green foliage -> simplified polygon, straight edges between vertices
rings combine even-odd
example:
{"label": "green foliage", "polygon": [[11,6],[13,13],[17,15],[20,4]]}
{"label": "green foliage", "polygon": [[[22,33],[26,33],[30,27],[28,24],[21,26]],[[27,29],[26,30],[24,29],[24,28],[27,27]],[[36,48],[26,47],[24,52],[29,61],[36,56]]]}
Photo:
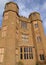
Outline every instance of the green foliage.
{"label": "green foliage", "polygon": [[37,62],[36,65],[39,65]]}
{"label": "green foliage", "polygon": [[40,65],[37,61],[36,65]]}
{"label": "green foliage", "polygon": [[16,64],[19,65],[24,65],[22,61],[20,61]]}

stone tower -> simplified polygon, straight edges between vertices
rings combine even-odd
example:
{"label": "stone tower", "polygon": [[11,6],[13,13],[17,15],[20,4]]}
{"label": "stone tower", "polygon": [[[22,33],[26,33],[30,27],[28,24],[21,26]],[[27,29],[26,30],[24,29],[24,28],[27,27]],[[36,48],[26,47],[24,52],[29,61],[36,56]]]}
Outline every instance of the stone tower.
{"label": "stone tower", "polygon": [[42,21],[39,13],[38,12],[34,12],[32,13],[31,13],[29,17],[31,21],[32,26],[32,30],[33,34],[34,42],[36,50],[36,54],[38,63],[42,63],[42,64],[46,62],[45,60],[44,60],[40,60],[40,57],[43,56],[43,59],[44,59],[44,56],[46,60],[46,49],[45,51],[46,47],[46,46],[45,42],[46,44],[44,33],[42,25]]}
{"label": "stone tower", "polygon": [[[16,33],[16,26],[15,28],[17,19],[18,15],[17,17],[19,11],[18,8],[17,4],[13,3],[14,2],[10,2],[6,4],[4,14],[3,12],[3,17],[2,30],[2,43],[0,44],[4,44],[1,46],[5,48],[4,51],[5,52],[4,56],[4,60],[3,65],[15,65],[15,53],[16,43],[15,38],[16,40],[15,36],[16,37],[15,31]],[[8,52],[9,52],[9,53],[8,54]]]}
{"label": "stone tower", "polygon": [[41,64],[42,65],[43,64],[44,65],[46,61],[46,43],[43,29],[42,22],[40,15],[38,12],[34,12],[30,14],[28,18],[21,16],[19,16],[19,9],[17,4],[13,2],[8,2],[10,3],[6,3],[5,9],[3,14],[3,18],[2,27],[0,30],[0,65],[17,65],[17,63],[23,63],[25,65],[32,65]]}

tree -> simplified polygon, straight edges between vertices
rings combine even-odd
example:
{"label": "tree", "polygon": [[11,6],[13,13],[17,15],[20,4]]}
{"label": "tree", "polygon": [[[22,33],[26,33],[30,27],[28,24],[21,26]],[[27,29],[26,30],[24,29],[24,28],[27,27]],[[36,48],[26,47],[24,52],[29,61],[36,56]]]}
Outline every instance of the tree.
{"label": "tree", "polygon": [[25,64],[21,61],[17,62],[17,65],[23,65]]}

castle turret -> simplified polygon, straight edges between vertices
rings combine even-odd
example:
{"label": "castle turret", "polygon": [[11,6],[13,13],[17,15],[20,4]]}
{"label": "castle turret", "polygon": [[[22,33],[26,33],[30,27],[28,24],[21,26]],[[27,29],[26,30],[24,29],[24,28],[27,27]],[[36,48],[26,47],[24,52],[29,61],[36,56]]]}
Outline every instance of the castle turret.
{"label": "castle turret", "polygon": [[0,29],[0,44],[1,42],[1,27]]}
{"label": "castle turret", "polygon": [[32,26],[32,30],[34,41],[35,46],[36,44],[35,48],[36,46],[36,54],[38,62],[43,63],[45,62],[45,57],[46,53],[45,48],[46,50],[45,46],[45,42],[46,44],[45,39],[45,38],[42,25],[42,21],[39,13],[38,12],[35,12],[31,13],[29,17],[31,21]]}
{"label": "castle turret", "polygon": [[31,21],[40,20],[41,20],[40,14],[38,12],[34,12],[30,14],[29,17],[31,20]]}
{"label": "castle turret", "polygon": [[44,65],[46,61],[46,43],[43,29],[42,22],[40,15],[38,12],[34,12],[29,15],[29,18],[23,17],[24,16],[19,16],[19,9],[17,4],[13,2],[10,2],[6,3],[5,9],[3,15],[3,19],[2,26],[0,30],[0,41],[1,39],[0,44],[0,65],[16,65],[20,64],[24,65],[22,64],[27,65],[37,65],[38,63],[42,63],[39,65]]}
{"label": "castle turret", "polygon": [[19,9],[19,8],[17,4],[13,2],[8,2],[7,4],[6,2],[5,11],[13,11],[17,13],[18,15]]}
{"label": "castle turret", "polygon": [[0,38],[1,36],[1,27],[0,29]]}
{"label": "castle turret", "polygon": [[[15,65],[16,61],[15,59],[15,55],[16,43],[16,36],[15,38],[16,34],[15,35],[16,31],[16,23],[18,15],[19,9],[16,3],[12,2],[10,2],[6,4],[5,9],[3,16],[3,20],[2,29],[2,34],[3,32],[2,37],[3,39],[1,40],[5,42],[3,43],[5,46],[5,51],[6,49],[5,53],[5,56],[3,65]],[[7,39],[7,40],[6,41],[6,39]]]}

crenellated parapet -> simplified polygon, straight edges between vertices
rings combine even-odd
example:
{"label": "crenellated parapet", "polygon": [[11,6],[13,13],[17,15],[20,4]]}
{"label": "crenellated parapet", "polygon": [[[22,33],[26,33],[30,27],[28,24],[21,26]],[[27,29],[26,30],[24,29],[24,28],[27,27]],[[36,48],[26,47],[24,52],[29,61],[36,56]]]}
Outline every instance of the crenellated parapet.
{"label": "crenellated parapet", "polygon": [[7,4],[6,2],[5,9],[5,10],[3,14],[4,16],[4,13],[10,11],[14,12],[18,14],[19,12],[19,8],[17,4],[13,2],[8,2]]}
{"label": "crenellated parapet", "polygon": [[32,21],[36,21],[37,20],[42,21],[40,15],[40,13],[38,12],[32,12],[29,16],[30,20]]}

